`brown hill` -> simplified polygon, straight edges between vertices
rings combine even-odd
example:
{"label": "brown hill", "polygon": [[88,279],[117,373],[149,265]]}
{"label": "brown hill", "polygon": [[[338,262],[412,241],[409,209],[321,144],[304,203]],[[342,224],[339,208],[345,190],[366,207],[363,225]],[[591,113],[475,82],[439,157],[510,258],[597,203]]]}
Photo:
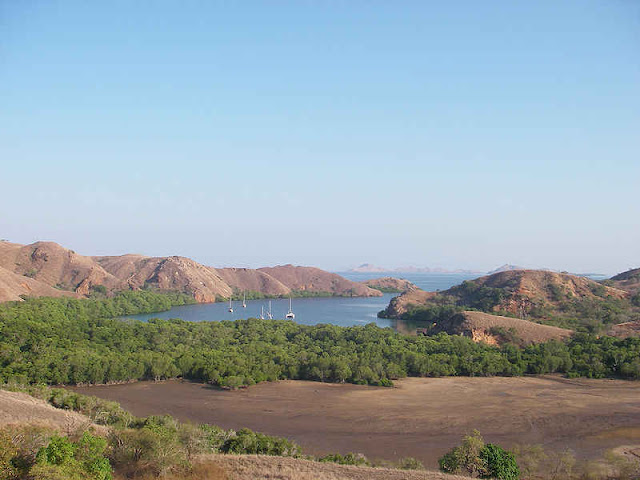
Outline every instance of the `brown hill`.
{"label": "brown hill", "polygon": [[362,284],[348,280],[336,274],[327,272],[313,267],[305,267],[289,265],[268,267],[258,269],[258,271],[265,273],[291,288],[292,290],[302,292],[324,292],[342,296],[357,296],[370,297],[383,295],[380,291],[372,289]]}
{"label": "brown hill", "polygon": [[215,302],[217,296],[226,297],[232,295],[232,288],[220,277],[215,269],[204,266],[188,258],[176,256],[170,257],[147,257],[139,255],[125,255],[121,256],[101,257],[93,257],[98,264],[115,276],[119,277],[129,289],[138,289],[148,286],[162,290],[172,290],[190,294],[197,302]]}
{"label": "brown hill", "polygon": [[640,292],[640,268],[635,268],[619,274],[604,282],[605,284],[610,285],[616,288],[621,289],[634,294]]}
{"label": "brown hill", "polygon": [[509,342],[521,345],[527,345],[545,342],[552,339],[561,340],[569,337],[574,332],[570,330],[552,326],[540,324],[526,320],[489,314],[475,311],[465,311],[444,320],[439,321],[429,329],[429,334],[435,334],[441,332],[466,336],[477,342],[482,341],[489,344],[498,345]]}
{"label": "brown hill", "polygon": [[359,282],[369,287],[386,292],[406,292],[406,291],[418,289],[416,285],[407,280],[393,277],[383,277]]}
{"label": "brown hill", "polygon": [[597,302],[609,299],[627,299],[630,293],[619,289],[602,285],[587,278],[566,274],[537,270],[511,270],[497,273],[468,281],[442,292],[410,291],[393,300],[386,311],[386,315],[392,318],[399,318],[414,307],[440,305],[452,305],[471,308],[489,312],[508,312],[524,318],[545,308],[554,310],[569,302],[591,300]]}
{"label": "brown hill", "polygon": [[90,257],[80,255],[53,242],[38,242],[28,245],[23,245],[6,242],[0,242],[0,266],[19,275],[28,277],[50,286],[84,295],[89,294],[91,286],[102,285],[110,290],[122,288],[122,281],[107,272]]}
{"label": "brown hill", "polygon": [[292,290],[281,282],[263,271],[245,268],[221,268],[216,270],[219,275],[228,285],[237,290],[243,290],[263,293],[267,295],[288,295]]}
{"label": "brown hill", "polygon": [[161,290],[179,291],[190,295],[199,302],[213,302],[220,297],[227,297],[242,290],[262,293],[266,295],[289,295],[293,290],[316,294],[367,296],[378,296],[380,292],[334,274],[310,267],[295,267],[290,265],[256,270],[229,268],[217,269],[203,265],[185,257],[149,257],[141,255],[102,256],[98,257],[83,256],[52,242],[39,242],[29,245],[23,245],[7,242],[0,242],[0,301],[21,300],[21,295],[36,296],[88,296],[96,286],[103,286],[110,293],[122,290],[134,290],[149,287]]}
{"label": "brown hill", "polygon": [[52,287],[44,283],[25,276],[18,275],[0,266],[0,302],[5,301],[21,301],[23,296],[47,296],[51,297],[70,296],[78,296],[71,292],[63,291]]}
{"label": "brown hill", "polygon": [[401,318],[406,314],[416,308],[429,305],[431,301],[435,300],[439,298],[439,293],[433,292],[429,292],[419,289],[414,289],[405,292],[398,296],[391,299],[390,303],[385,310],[384,316],[388,318]]}

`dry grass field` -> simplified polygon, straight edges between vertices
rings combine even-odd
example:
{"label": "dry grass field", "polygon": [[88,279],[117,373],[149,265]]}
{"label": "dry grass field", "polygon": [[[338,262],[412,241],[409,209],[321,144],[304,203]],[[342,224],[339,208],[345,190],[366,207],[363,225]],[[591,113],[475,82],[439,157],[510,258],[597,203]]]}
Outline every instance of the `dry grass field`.
{"label": "dry grass field", "polygon": [[251,455],[219,455],[203,459],[203,464],[208,461],[220,467],[224,473],[220,478],[228,480],[244,480],[248,479],[257,480],[396,480],[454,480],[468,478],[435,472],[402,470],[383,468],[360,467],[317,462],[283,457],[275,457]]}
{"label": "dry grass field", "polygon": [[89,418],[76,412],[58,409],[41,400],[22,393],[0,390],[0,427],[8,425],[22,425],[26,424],[47,427],[67,433],[91,427],[100,433],[107,432],[105,427],[93,424]]}
{"label": "dry grass field", "polygon": [[298,442],[308,454],[360,452],[372,459],[396,460],[408,456],[420,459],[427,468],[437,469],[437,459],[460,440],[461,436],[475,429],[480,430],[487,441],[510,447],[516,444],[542,444],[547,449],[573,449],[578,457],[594,458],[610,448],[640,444],[640,383],[617,380],[566,379],[550,376],[510,378],[410,378],[399,381],[395,388],[370,387],[298,381],[267,383],[236,391],[225,391],[194,383],[175,381],[75,388],[76,391],[117,401],[134,415],[170,414],[184,421],[216,424],[226,428],[248,428],[269,434],[285,436]]}

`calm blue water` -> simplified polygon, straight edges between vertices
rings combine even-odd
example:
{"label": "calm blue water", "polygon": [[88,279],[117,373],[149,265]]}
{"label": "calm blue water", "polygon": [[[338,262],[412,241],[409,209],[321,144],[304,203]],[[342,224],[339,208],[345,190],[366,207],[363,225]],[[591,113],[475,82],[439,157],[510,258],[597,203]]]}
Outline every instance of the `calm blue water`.
{"label": "calm blue water", "polygon": [[337,272],[342,276],[350,280],[359,282],[380,277],[390,276],[407,280],[413,283],[420,288],[426,291],[431,291],[444,290],[461,283],[466,280],[475,279],[485,274],[445,273],[365,273],[343,272]]}
{"label": "calm blue water", "polygon": [[[394,320],[377,318],[377,313],[385,308],[396,294],[385,294],[381,297],[360,298],[326,297],[293,299],[293,310],[296,316],[295,321],[301,324],[312,325],[323,323],[345,326],[364,325],[372,322],[382,327],[402,328]],[[228,303],[214,303],[179,306],[165,312],[136,315],[126,317],[145,321],[152,318],[179,318],[189,321],[211,321],[234,320],[260,316],[261,307],[268,308],[268,300],[248,300],[246,308],[242,308],[241,302],[233,302],[234,313],[228,312]],[[475,276],[466,274],[410,274],[403,277],[426,290],[443,290]],[[288,310],[289,299],[271,299],[273,319],[283,319]],[[384,274],[364,274],[342,273],[347,278],[358,281],[384,276]]]}

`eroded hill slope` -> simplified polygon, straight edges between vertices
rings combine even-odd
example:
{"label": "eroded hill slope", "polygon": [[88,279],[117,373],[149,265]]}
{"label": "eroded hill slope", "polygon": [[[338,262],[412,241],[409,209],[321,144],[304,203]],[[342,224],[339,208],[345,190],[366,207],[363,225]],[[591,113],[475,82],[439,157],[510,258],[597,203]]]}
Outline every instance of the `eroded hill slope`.
{"label": "eroded hill slope", "polygon": [[0,241],[0,301],[21,300],[21,296],[87,296],[96,291],[107,294],[119,291],[149,288],[182,292],[192,296],[197,302],[213,302],[217,299],[237,295],[244,291],[276,296],[285,296],[293,293],[365,296],[380,296],[380,292],[332,273],[315,268],[289,265],[261,269],[231,268],[216,268],[203,265],[189,258],[178,256],[154,257],[132,254],[116,256],[82,256],[53,242],[38,242],[28,245]]}

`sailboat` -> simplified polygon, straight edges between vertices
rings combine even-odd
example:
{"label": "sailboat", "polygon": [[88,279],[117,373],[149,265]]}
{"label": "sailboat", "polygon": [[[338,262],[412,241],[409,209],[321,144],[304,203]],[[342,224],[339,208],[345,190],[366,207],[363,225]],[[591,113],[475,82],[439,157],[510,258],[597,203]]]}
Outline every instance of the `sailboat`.
{"label": "sailboat", "polygon": [[231,313],[233,313],[234,309],[233,311],[231,296],[230,295],[229,302],[229,306],[228,311]]}
{"label": "sailboat", "polygon": [[295,315],[292,310],[292,300],[290,295],[290,304],[288,313],[285,316],[286,319],[295,319]]}
{"label": "sailboat", "polygon": [[261,306],[261,310],[260,319],[263,320],[265,319],[264,312],[264,306]]}
{"label": "sailboat", "polygon": [[247,292],[243,291],[243,298],[242,307],[245,308],[246,308],[247,304],[246,306],[246,293]]}
{"label": "sailboat", "polygon": [[269,302],[269,308],[267,314],[268,319],[272,320],[273,318],[271,306],[271,299]]}

